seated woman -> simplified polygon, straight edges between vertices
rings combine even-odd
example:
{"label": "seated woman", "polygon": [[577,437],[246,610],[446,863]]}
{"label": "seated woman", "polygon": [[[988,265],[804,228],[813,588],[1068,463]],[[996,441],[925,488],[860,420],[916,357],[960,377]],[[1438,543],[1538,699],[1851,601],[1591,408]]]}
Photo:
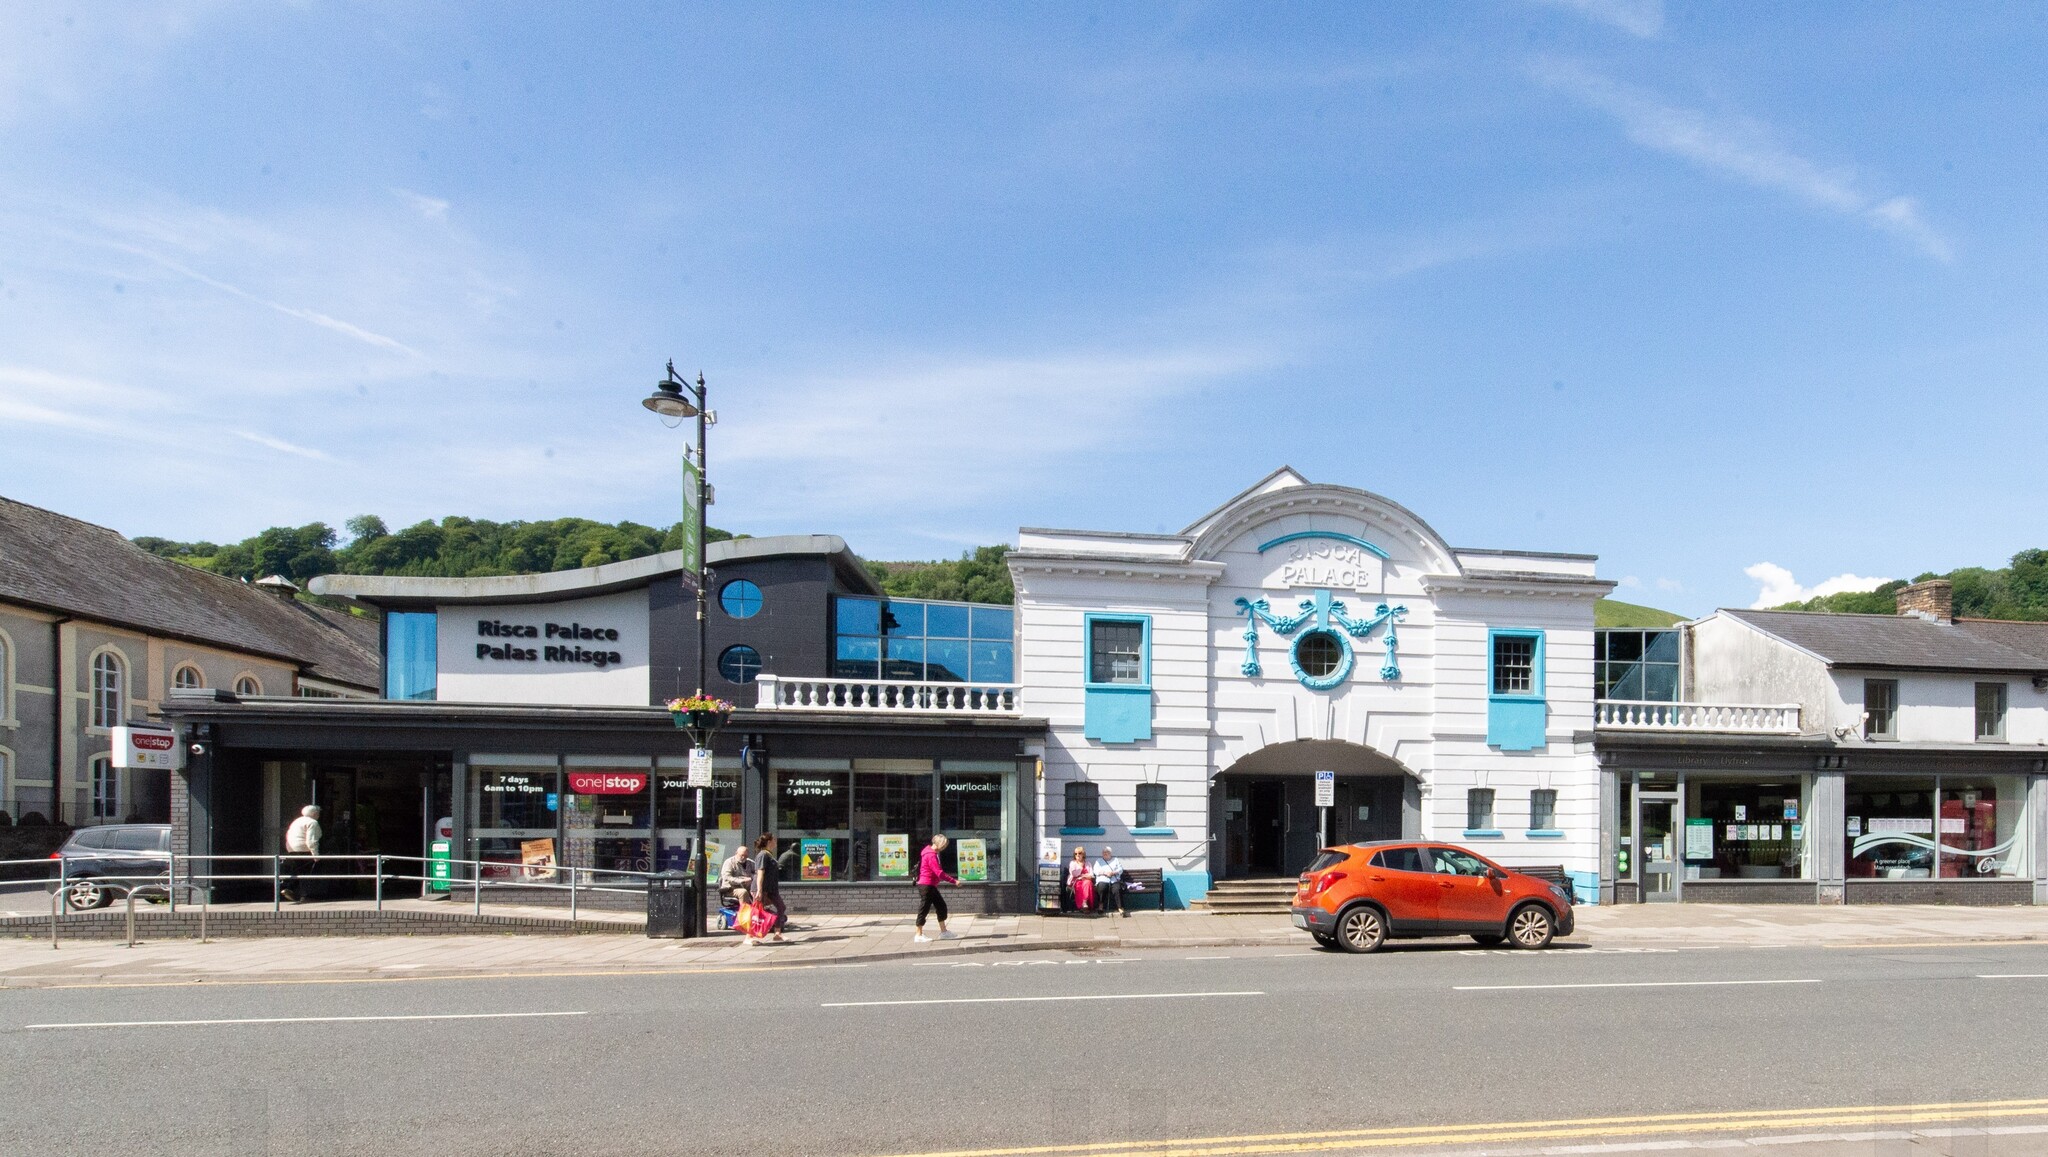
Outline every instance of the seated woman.
{"label": "seated woman", "polygon": [[1095,902],[1095,891],[1092,871],[1083,848],[1076,847],[1066,867],[1065,879],[1071,910],[1081,912],[1093,911]]}

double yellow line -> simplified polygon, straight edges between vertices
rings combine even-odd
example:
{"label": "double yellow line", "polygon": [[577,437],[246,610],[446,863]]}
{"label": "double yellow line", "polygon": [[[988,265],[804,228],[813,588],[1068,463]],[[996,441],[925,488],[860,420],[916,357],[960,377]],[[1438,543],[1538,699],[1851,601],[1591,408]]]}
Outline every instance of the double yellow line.
{"label": "double yellow line", "polygon": [[904,1157],[1252,1157],[1275,1154],[1353,1152],[1411,1147],[1525,1141],[1647,1137],[1752,1131],[1805,1130],[1847,1127],[1940,1125],[2028,1117],[2048,1117],[2048,1098],[2034,1099],[1620,1116],[1536,1121],[1420,1126],[962,1150],[900,1155]]}

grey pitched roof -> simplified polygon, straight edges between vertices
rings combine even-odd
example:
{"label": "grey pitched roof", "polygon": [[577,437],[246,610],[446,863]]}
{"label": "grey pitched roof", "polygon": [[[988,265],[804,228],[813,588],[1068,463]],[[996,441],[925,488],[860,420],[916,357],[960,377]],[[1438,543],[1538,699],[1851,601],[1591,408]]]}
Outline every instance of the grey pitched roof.
{"label": "grey pitched roof", "polygon": [[2034,657],[2044,664],[2048,664],[2048,622],[1958,618],[1955,623],[1956,627],[1978,637]]}
{"label": "grey pitched roof", "polygon": [[152,555],[109,529],[0,497],[0,599],[156,634],[294,662],[312,676],[369,690],[379,687],[379,648],[375,621],[280,598],[241,582]]}
{"label": "grey pitched roof", "polygon": [[1720,612],[1821,657],[1833,667],[2048,673],[2048,640],[2029,651],[2020,649],[1993,630],[1982,630],[1980,622],[1942,623],[1912,615],[1841,614],[1795,611],[1725,610]]}

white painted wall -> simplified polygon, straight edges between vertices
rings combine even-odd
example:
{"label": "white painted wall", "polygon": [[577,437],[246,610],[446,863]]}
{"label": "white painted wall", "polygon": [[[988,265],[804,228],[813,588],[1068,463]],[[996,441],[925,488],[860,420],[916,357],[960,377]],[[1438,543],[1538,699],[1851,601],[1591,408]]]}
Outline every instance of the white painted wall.
{"label": "white painted wall", "polygon": [[1851,740],[1860,738],[1865,679],[1896,679],[1899,685],[1897,743],[1978,744],[1975,734],[1975,690],[1977,682],[2004,683],[2007,689],[2006,739],[2003,744],[1985,741],[1982,746],[2048,746],[2048,693],[2034,691],[2029,678],[1988,674],[1961,674],[1844,670],[1832,672],[1831,687],[1833,709],[1841,725],[1855,725]]}
{"label": "white painted wall", "polygon": [[[438,700],[461,702],[645,706],[650,692],[647,591],[643,589],[560,603],[496,606],[448,605],[437,608]],[[586,661],[548,657],[549,646],[616,653],[620,660],[601,667]],[[537,638],[494,637],[480,633],[478,625],[486,620],[533,626]],[[573,625],[617,632],[617,640],[588,640],[548,636],[548,626],[567,627]],[[536,652],[532,661],[480,657],[478,646],[502,648],[512,646]]]}

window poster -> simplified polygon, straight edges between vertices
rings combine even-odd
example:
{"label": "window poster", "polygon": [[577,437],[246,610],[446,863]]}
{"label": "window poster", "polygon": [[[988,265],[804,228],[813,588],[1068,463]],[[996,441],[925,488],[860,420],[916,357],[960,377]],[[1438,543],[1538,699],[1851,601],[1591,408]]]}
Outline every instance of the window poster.
{"label": "window poster", "polygon": [[904,878],[909,875],[910,865],[909,834],[903,833],[877,835],[878,849],[877,855],[878,875],[883,878]]}
{"label": "window poster", "polygon": [[800,879],[807,881],[828,881],[832,880],[831,843],[830,839],[802,839],[800,846]]}
{"label": "window poster", "polygon": [[957,841],[958,878],[962,881],[984,881],[988,879],[987,868],[986,841],[980,838],[964,838]]}
{"label": "window poster", "polygon": [[1800,818],[1799,809],[1799,800],[1795,798],[1785,798],[1783,818],[1788,821],[1795,821]]}
{"label": "window poster", "polygon": [[1861,817],[1852,816],[1847,818],[1847,835],[1851,837],[1856,837],[1862,834],[1863,825]]}
{"label": "window poster", "polygon": [[1747,806],[1739,803],[1734,806],[1734,818],[1738,821],[1745,821],[1747,818]]}
{"label": "window poster", "polygon": [[520,845],[524,879],[551,882],[556,876],[554,869],[556,862],[554,838],[522,840]]}
{"label": "window poster", "polygon": [[1688,820],[1686,825],[1685,856],[1687,860],[1705,861],[1713,859],[1714,824],[1711,820],[1703,819]]}

